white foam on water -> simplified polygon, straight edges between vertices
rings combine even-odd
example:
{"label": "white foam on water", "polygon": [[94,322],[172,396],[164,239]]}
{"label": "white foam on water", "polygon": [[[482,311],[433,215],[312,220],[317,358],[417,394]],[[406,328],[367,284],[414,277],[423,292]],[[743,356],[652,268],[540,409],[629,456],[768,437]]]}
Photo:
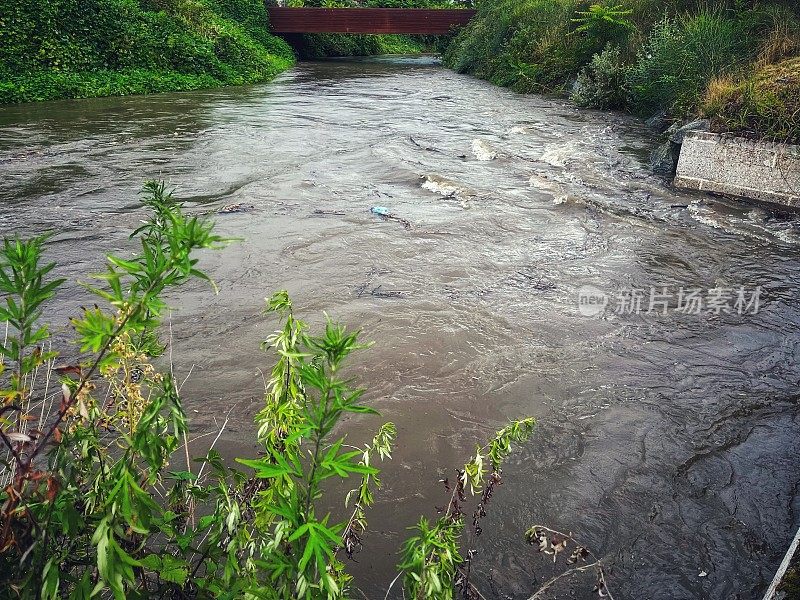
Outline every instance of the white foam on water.
{"label": "white foam on water", "polygon": [[553,204],[558,205],[566,203],[569,198],[564,186],[557,182],[550,179],[545,175],[533,174],[528,179],[529,186],[536,189],[552,195],[553,197]]}
{"label": "white foam on water", "polygon": [[445,197],[453,198],[459,201],[461,207],[467,209],[471,207],[473,201],[476,197],[476,193],[462,186],[455,182],[433,174],[423,176],[424,180],[421,185],[422,188]]}
{"label": "white foam on water", "polygon": [[426,175],[421,186],[422,188],[446,197],[456,196],[460,192],[465,190],[453,182],[434,175]]}
{"label": "white foam on water", "polygon": [[485,161],[489,161],[494,160],[497,156],[497,152],[488,144],[484,141],[476,138],[472,143],[472,151],[478,160]]}
{"label": "white foam on water", "polygon": [[551,180],[547,176],[536,174],[532,174],[529,178],[528,182],[530,187],[533,187],[542,190],[552,192],[559,192],[563,190],[563,186],[556,181]]}
{"label": "white foam on water", "polygon": [[562,144],[545,151],[541,156],[539,160],[552,166],[561,168],[565,167],[568,163],[577,153],[577,145],[572,142],[566,144]]}
{"label": "white foam on water", "polygon": [[690,204],[688,208],[688,212],[693,219],[703,224],[716,229],[726,229],[722,223],[711,216],[712,212],[711,210],[695,201]]}

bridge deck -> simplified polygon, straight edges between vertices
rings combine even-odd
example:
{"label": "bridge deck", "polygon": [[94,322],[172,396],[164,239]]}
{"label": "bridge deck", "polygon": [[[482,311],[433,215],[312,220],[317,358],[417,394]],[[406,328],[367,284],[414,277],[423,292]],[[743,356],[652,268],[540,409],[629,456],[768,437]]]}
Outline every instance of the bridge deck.
{"label": "bridge deck", "polygon": [[465,25],[475,14],[475,10],[467,9],[415,9],[359,8],[302,8],[268,7],[271,30],[277,33],[349,33],[372,34],[428,34],[432,35],[449,33],[454,27]]}

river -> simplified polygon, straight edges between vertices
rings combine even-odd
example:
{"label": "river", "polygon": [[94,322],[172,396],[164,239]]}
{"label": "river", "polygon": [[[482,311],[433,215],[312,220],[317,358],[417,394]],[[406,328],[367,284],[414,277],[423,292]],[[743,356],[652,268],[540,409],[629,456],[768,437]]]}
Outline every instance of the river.
{"label": "river", "polygon": [[[299,314],[318,325],[323,309],[375,342],[352,366],[382,416],[353,419],[344,426],[353,441],[364,441],[383,419],[396,422],[399,436],[393,460],[384,464],[383,482],[354,571],[357,585],[370,600],[383,598],[407,527],[447,502],[440,480],[509,419],[532,415],[540,422],[532,439],[509,459],[476,547],[475,579],[486,598],[524,599],[554,573],[551,559],[524,543],[523,532],[535,523],[572,533],[611,565],[610,587],[616,599],[755,598],[764,591],[800,521],[800,405],[798,401],[800,319],[799,219],[746,204],[673,191],[649,173],[645,162],[656,140],[640,122],[622,115],[580,110],[559,99],[520,95],[446,70],[433,59],[423,57],[304,62],[271,84],[184,93],[35,104],[0,108],[0,222],[5,235],[55,231],[49,251],[72,281],[100,269],[104,252],[129,252],[128,233],[144,216],[136,196],[145,178],[165,178],[194,212],[212,212],[222,234],[244,238],[224,251],[203,254],[202,264],[221,288],[216,297],[207,286],[192,284],[170,298],[173,357],[188,411],[196,434],[212,432],[231,413],[219,446],[227,455],[254,453],[252,417],[260,404],[268,358],[258,348],[276,323],[263,315],[264,297],[283,287],[291,292]],[[678,312],[675,298],[680,288],[747,290],[749,301],[760,285],[759,308]],[[72,283],[61,292],[55,310],[57,339],[69,337],[66,318],[90,299]],[[607,310],[591,315],[579,307],[579,290],[588,285],[606,294]],[[645,290],[641,310],[617,310],[627,288]],[[592,576],[571,580],[576,597],[591,597]],[[650,306],[650,289],[673,296],[668,303]],[[409,224],[370,213],[378,205]]]}

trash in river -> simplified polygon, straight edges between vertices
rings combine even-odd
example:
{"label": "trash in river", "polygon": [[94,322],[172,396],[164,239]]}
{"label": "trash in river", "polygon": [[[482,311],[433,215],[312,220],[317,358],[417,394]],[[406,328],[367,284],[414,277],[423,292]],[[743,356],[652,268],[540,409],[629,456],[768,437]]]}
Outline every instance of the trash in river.
{"label": "trash in river", "polygon": [[355,290],[356,297],[360,298],[368,294],[374,297],[381,298],[398,298],[406,296],[406,292],[398,290],[383,290],[381,285],[375,287],[370,290],[368,282],[358,286]]}
{"label": "trash in river", "polygon": [[316,209],[312,213],[313,216],[344,216],[346,212],[342,211],[317,209]]}
{"label": "trash in river", "polygon": [[243,212],[247,212],[256,208],[251,204],[235,203],[233,204],[229,204],[222,207],[217,212],[221,214]]}
{"label": "trash in river", "polygon": [[406,229],[411,229],[411,223],[407,220],[392,214],[388,208],[380,206],[374,206],[369,209],[372,213],[382,217],[385,219],[390,219],[402,223]]}

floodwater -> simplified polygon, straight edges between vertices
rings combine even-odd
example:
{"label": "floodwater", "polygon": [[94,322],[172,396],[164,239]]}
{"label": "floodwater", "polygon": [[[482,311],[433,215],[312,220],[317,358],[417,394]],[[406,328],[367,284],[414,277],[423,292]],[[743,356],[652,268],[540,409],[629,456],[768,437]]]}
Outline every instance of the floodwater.
{"label": "floodwater", "polygon": [[[510,458],[475,547],[474,578],[485,597],[523,599],[559,571],[522,538],[532,523],[571,532],[610,565],[609,585],[615,598],[759,598],[800,522],[800,364],[798,218],[753,206],[670,190],[645,168],[653,134],[629,117],[576,109],[563,100],[520,95],[447,71],[430,58],[380,59],[303,63],[268,85],[141,97],[58,102],[0,109],[0,222],[5,235],[55,231],[50,253],[73,281],[101,268],[103,253],[132,251],[127,235],[144,216],[136,194],[145,178],[162,178],[175,187],[192,212],[212,212],[222,234],[244,238],[226,250],[203,255],[202,264],[221,288],[218,295],[195,283],[170,296],[173,358],[196,435],[215,431],[227,413],[231,417],[218,446],[229,455],[254,453],[252,417],[260,404],[269,359],[258,347],[276,323],[262,314],[264,296],[288,288],[300,315],[318,324],[324,309],[376,343],[352,364],[382,417],[354,418],[343,427],[354,443],[367,440],[383,418],[397,423],[399,438],[353,571],[364,597],[381,600],[393,576],[400,544],[420,513],[432,518],[447,499],[439,481],[509,419],[532,415],[540,421],[533,439]],[[760,285],[759,310],[730,301],[728,312],[677,312],[678,288],[746,290],[748,299]],[[69,336],[66,318],[90,299],[73,283],[62,290],[55,308],[58,339]],[[579,289],[588,284],[611,295],[605,311],[588,317],[579,310]],[[550,590],[563,596],[592,597],[592,574],[562,580]],[[645,290],[640,310],[617,311],[625,289]],[[648,310],[651,286],[675,297]],[[371,214],[373,206],[382,206],[409,224]]]}

